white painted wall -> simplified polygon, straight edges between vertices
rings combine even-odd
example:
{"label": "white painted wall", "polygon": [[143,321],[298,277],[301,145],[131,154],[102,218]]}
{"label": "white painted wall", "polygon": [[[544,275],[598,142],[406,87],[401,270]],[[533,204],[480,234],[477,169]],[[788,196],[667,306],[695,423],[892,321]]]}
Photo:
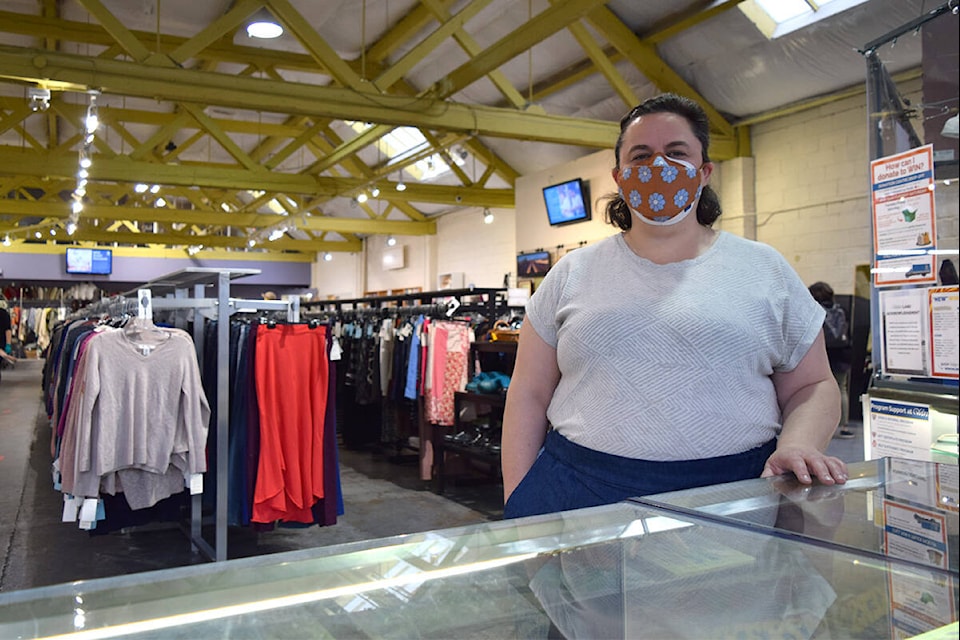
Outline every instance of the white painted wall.
{"label": "white painted wall", "polygon": [[[473,208],[439,218],[437,225],[437,273],[464,273],[464,286],[491,288],[503,286],[504,275],[515,270],[517,248],[515,240],[516,215],[513,209],[490,209],[494,216],[494,222],[488,225],[483,223],[483,213],[481,209]],[[436,288],[435,279],[431,288]]]}

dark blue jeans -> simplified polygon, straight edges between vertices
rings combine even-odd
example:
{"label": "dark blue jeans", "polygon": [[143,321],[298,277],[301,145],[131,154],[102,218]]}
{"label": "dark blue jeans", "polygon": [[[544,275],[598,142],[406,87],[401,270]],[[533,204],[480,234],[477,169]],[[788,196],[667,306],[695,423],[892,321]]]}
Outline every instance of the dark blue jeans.
{"label": "dark blue jeans", "polygon": [[681,461],[651,461],[630,458],[604,453],[575,444],[554,431],[549,431],[543,449],[534,464],[507,501],[504,510],[504,519],[550,513],[613,503],[629,498],[759,477],[767,459],[776,449],[775,439],[746,452],[719,457]]}

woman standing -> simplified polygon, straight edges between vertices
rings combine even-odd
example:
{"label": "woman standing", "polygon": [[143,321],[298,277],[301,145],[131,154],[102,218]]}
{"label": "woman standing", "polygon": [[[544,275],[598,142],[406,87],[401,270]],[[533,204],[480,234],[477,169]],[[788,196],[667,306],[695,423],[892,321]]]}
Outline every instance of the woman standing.
{"label": "woman standing", "polygon": [[823,455],[838,420],[839,393],[828,363],[821,331],[824,313],[789,264],[771,247],[712,229],[721,207],[708,183],[714,166],[708,158],[709,126],[704,110],[693,101],[667,93],[640,104],[623,117],[612,174],[620,190],[607,204],[606,218],[622,232],[559,260],[529,302],[504,415],[502,450],[506,518],[612,503],[633,496],[791,472],[807,484],[813,475],[826,484],[846,482],[846,467],[840,459]]}

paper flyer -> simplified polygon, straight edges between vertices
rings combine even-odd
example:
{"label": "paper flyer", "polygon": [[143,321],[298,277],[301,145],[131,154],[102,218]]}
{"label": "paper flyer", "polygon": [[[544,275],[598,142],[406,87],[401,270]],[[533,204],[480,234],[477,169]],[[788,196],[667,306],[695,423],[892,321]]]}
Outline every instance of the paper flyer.
{"label": "paper flyer", "polygon": [[931,457],[930,446],[932,431],[929,406],[916,403],[871,398],[869,414],[870,418],[870,456],[866,459],[876,459],[889,456],[890,457],[929,461]]}
{"label": "paper flyer", "polygon": [[936,283],[936,257],[931,251],[936,250],[935,207],[934,202],[933,145],[926,145],[908,151],[871,161],[872,206],[875,260],[873,269],[875,286]]}
{"label": "paper flyer", "polygon": [[928,289],[928,304],[929,312],[931,377],[957,380],[960,369],[960,303],[960,288],[953,286],[951,287],[936,287]]}
{"label": "paper flyer", "polygon": [[886,374],[894,374],[920,376],[929,375],[928,344],[926,322],[927,293],[924,289],[880,290],[879,295],[881,341],[880,339],[882,371]]}

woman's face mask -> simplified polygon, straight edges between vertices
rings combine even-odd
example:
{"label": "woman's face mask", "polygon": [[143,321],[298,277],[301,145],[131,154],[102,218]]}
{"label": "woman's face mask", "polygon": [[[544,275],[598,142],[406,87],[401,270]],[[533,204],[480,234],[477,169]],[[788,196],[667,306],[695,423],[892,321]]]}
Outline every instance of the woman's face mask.
{"label": "woman's face mask", "polygon": [[676,224],[683,220],[693,209],[700,196],[702,188],[698,169],[691,164],[682,160],[658,155],[645,162],[626,165],[620,169],[617,179],[620,195],[634,214],[644,223],[663,226]]}

